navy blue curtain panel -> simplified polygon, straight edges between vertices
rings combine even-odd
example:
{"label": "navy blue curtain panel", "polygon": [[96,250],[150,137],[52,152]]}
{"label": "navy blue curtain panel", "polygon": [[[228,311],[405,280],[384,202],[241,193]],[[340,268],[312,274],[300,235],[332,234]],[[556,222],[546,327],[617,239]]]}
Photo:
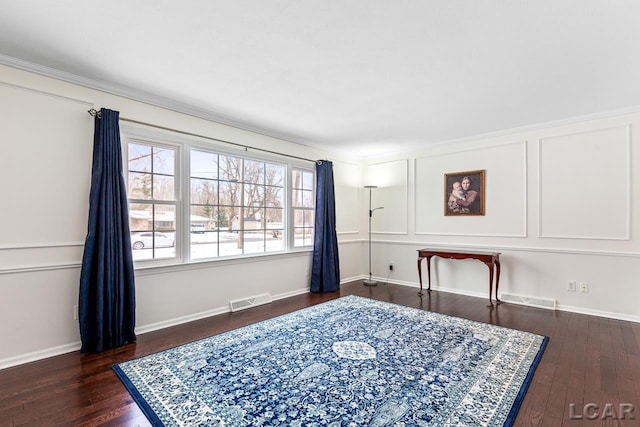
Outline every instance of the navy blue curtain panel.
{"label": "navy blue curtain panel", "polygon": [[88,226],[81,271],[79,297],[79,317],[82,345],[81,352],[99,352],[113,348],[135,340],[135,287],[126,190],[123,171],[119,125],[119,112],[103,108],[95,118],[94,144]]}
{"label": "navy blue curtain panel", "polygon": [[331,162],[324,160],[316,163],[316,201],[314,246],[312,264],[310,288],[311,292],[331,292],[339,289],[340,281],[338,246],[336,230],[335,198],[334,189],[333,166]]}

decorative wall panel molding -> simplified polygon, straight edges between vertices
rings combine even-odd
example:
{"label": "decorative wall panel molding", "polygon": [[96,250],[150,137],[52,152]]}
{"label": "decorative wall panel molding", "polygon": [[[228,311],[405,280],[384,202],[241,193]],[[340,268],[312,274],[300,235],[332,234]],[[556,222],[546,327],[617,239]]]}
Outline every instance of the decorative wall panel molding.
{"label": "decorative wall panel molding", "polygon": [[[364,185],[375,185],[379,188],[372,189],[372,208],[383,206],[385,208],[375,212],[372,222],[372,233],[389,234],[408,234],[408,159],[367,165],[367,179]],[[368,191],[367,189],[366,202],[367,206],[362,214],[367,215],[368,203]]]}
{"label": "decorative wall panel molding", "polygon": [[542,238],[571,239],[620,240],[630,240],[631,206],[631,125],[626,125],[592,130],[543,138],[538,141],[539,171],[539,214],[538,235]]}
{"label": "decorative wall panel molding", "polygon": [[[36,247],[44,242],[55,242],[83,241],[86,233],[92,152],[93,120],[87,113],[88,102],[8,84],[0,84],[0,115],[3,119],[2,133],[5,143],[0,161],[0,182],[13,183],[4,187],[3,196],[3,219],[0,223],[0,247],[30,245]],[[37,263],[45,260],[33,260]]]}
{"label": "decorative wall panel molding", "polygon": [[336,210],[336,228],[337,234],[357,233],[362,229],[361,210],[361,171],[361,166],[343,162],[334,162],[334,172],[336,205],[340,208]]}
{"label": "decorative wall panel molding", "polygon": [[[423,157],[415,159],[415,234],[420,235],[514,237],[522,238],[527,236],[527,206],[528,202],[527,175],[527,141],[518,141],[468,150]],[[485,216],[444,216],[445,195],[449,190],[444,187],[444,174],[470,170],[485,170]]]}

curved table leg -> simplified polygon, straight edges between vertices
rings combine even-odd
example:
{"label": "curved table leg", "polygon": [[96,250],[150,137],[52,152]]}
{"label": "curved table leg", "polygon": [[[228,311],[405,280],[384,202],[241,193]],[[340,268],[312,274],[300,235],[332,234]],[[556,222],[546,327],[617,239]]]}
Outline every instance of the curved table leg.
{"label": "curved table leg", "polygon": [[496,304],[501,304],[501,302],[498,297],[498,291],[500,275],[500,261],[498,260],[495,261],[496,273],[496,287],[495,294]]}
{"label": "curved table leg", "polygon": [[494,266],[493,262],[485,262],[485,264],[489,269],[489,305],[486,307],[493,307],[492,296],[493,286]]}
{"label": "curved table leg", "polygon": [[418,295],[421,296],[425,293],[422,292],[422,260],[426,258],[427,260],[427,282],[429,286],[427,288],[427,292],[431,292],[431,256],[426,256],[428,257],[418,258],[418,277],[420,280],[420,292],[418,292]]}
{"label": "curved table leg", "polygon": [[427,276],[428,282],[428,286],[427,291],[430,292],[431,292],[431,283],[430,279],[431,275],[430,273],[431,267],[431,260],[432,256],[428,256],[426,257],[427,263],[427,270],[428,278]]}
{"label": "curved table leg", "polygon": [[417,265],[419,277],[420,289],[418,293],[419,297],[423,295],[422,278],[421,263],[424,258],[420,257],[419,257],[417,261]]}
{"label": "curved table leg", "polygon": [[427,264],[427,279],[428,283],[427,292],[431,292],[430,271],[430,266],[431,256],[426,256],[428,257],[419,257],[418,260],[418,270],[420,285],[420,290],[418,294],[420,296],[424,295],[423,294],[422,276],[421,265],[422,260],[426,258]]}

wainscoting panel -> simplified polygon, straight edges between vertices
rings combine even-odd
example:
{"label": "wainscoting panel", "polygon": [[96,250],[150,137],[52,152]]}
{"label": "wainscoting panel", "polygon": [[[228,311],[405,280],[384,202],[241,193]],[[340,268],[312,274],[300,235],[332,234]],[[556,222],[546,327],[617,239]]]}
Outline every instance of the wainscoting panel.
{"label": "wainscoting panel", "polygon": [[[385,208],[375,211],[372,222],[372,232],[380,234],[408,234],[408,160],[403,160],[372,164],[367,167],[367,179],[364,185],[375,185],[379,187],[372,190],[372,208],[381,207]],[[363,213],[366,218],[369,200],[369,189],[363,189],[364,201],[366,207]]]}
{"label": "wainscoting panel", "polygon": [[361,186],[361,170],[360,166],[348,163],[335,161],[334,164],[334,179],[336,202],[336,206],[340,208],[336,210],[336,229],[338,234],[343,233],[357,233],[361,228],[363,212],[361,208],[362,204],[360,198],[362,194],[360,190]]}
{"label": "wainscoting panel", "polygon": [[0,114],[2,125],[3,154],[0,158],[0,182],[13,184],[4,186],[2,195],[3,219],[0,223],[0,247],[7,248],[13,245],[37,246],[43,242],[55,242],[83,241],[86,233],[91,166],[93,130],[93,118],[87,114],[89,103],[10,85],[0,84]]}
{"label": "wainscoting panel", "polygon": [[[512,143],[485,147],[464,151],[417,158],[415,162],[415,209],[416,235],[426,235],[477,236],[507,237],[527,237],[527,144],[525,140]],[[444,216],[445,197],[450,193],[450,189],[444,189],[444,174],[485,169],[485,216]]]}
{"label": "wainscoting panel", "polygon": [[539,140],[539,238],[622,240],[630,240],[631,202],[630,198],[631,184],[631,159],[630,140],[631,126],[627,125],[545,138]]}

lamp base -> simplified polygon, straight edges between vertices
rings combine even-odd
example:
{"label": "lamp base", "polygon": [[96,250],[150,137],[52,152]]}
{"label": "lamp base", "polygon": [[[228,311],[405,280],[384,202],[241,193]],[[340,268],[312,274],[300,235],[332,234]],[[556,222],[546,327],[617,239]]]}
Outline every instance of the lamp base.
{"label": "lamp base", "polygon": [[364,286],[377,286],[378,284],[378,282],[373,280],[367,279],[363,280],[363,282]]}

